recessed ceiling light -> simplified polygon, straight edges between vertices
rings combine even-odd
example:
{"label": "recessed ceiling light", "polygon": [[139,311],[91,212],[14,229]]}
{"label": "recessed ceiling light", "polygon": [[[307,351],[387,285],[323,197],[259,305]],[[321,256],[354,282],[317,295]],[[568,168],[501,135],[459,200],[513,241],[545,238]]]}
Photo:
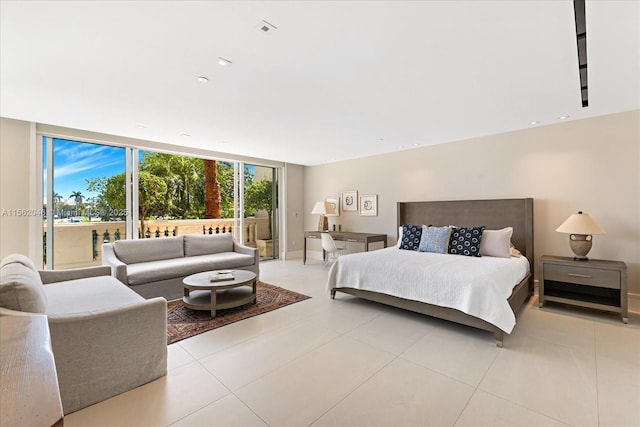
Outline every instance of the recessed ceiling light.
{"label": "recessed ceiling light", "polygon": [[532,121],[528,123],[531,125],[536,125],[540,123],[539,121]]}
{"label": "recessed ceiling light", "polygon": [[218,62],[219,65],[223,67],[227,67],[231,66],[232,62],[230,60],[220,57],[219,57],[217,62]]}
{"label": "recessed ceiling light", "polygon": [[384,142],[386,140],[383,138],[378,138],[379,143],[380,142]]}
{"label": "recessed ceiling light", "polygon": [[263,20],[256,27],[256,29],[265,34],[268,34],[273,32],[278,28],[272,24],[268,22]]}
{"label": "recessed ceiling light", "polygon": [[136,125],[136,128],[141,129],[146,129],[147,127],[147,126],[140,124]]}
{"label": "recessed ceiling light", "polygon": [[561,115],[563,116],[559,116],[558,119],[563,120],[564,120],[570,117],[569,115]]}
{"label": "recessed ceiling light", "polygon": [[181,137],[189,137],[192,135],[185,133],[180,134]]}
{"label": "recessed ceiling light", "polygon": [[209,81],[209,79],[208,78],[203,76],[199,76],[198,78],[197,76],[197,80],[202,83],[205,83]]}

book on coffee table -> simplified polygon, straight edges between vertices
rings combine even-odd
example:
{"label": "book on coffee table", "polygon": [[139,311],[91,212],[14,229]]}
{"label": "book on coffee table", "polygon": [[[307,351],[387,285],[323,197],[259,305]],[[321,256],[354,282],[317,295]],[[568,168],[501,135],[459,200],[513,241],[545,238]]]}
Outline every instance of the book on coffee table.
{"label": "book on coffee table", "polygon": [[233,280],[234,278],[233,274],[230,272],[225,272],[223,273],[217,272],[209,275],[209,280],[212,282],[222,281],[229,280]]}

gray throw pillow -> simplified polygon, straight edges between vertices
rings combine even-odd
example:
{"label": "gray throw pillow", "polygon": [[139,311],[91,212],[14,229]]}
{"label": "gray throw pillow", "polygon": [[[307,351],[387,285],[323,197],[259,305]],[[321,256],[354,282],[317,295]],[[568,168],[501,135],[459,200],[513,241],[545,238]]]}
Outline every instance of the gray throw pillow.
{"label": "gray throw pillow", "polygon": [[448,249],[451,228],[447,226],[440,227],[428,226],[422,225],[422,235],[419,247],[419,252],[426,252],[446,254]]}

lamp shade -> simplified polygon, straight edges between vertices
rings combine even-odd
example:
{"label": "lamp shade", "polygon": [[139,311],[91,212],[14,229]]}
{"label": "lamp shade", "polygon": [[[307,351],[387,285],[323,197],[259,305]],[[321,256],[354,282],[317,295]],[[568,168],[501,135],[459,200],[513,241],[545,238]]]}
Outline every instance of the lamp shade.
{"label": "lamp shade", "polygon": [[586,235],[591,235],[606,234],[605,230],[597,224],[595,220],[588,214],[579,211],[578,213],[573,214],[555,230],[558,232],[569,234]]}
{"label": "lamp shade", "polygon": [[311,213],[314,214],[326,215],[327,214],[336,214],[336,212],[332,204],[328,202],[316,202],[313,208]]}

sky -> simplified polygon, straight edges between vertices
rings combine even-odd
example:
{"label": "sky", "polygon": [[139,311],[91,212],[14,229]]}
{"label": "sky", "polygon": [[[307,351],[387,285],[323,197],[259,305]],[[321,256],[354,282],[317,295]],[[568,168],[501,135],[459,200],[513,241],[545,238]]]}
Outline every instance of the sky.
{"label": "sky", "polygon": [[[98,195],[87,190],[86,178],[106,177],[125,172],[125,148],[59,139],[54,139],[54,192],[59,194],[63,200],[71,199],[70,195],[77,190],[86,198]],[[46,186],[46,143],[43,157],[45,163],[44,178]]]}

